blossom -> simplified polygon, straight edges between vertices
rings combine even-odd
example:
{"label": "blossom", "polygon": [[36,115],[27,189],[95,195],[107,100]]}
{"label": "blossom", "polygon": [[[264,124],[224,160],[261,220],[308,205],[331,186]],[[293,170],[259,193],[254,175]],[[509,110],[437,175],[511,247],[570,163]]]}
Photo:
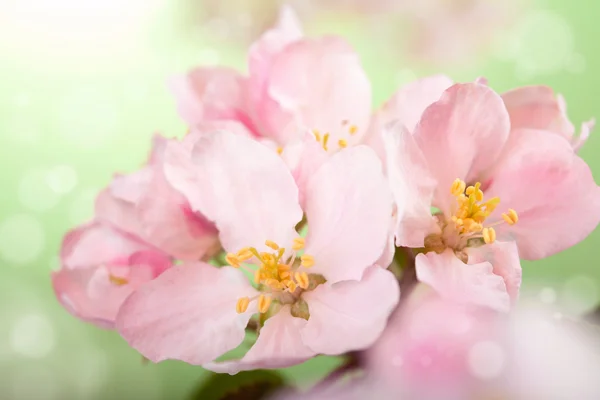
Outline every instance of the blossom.
{"label": "blossom", "polygon": [[407,306],[392,317],[386,330],[374,346],[367,351],[365,358],[370,381],[396,394],[388,398],[429,399],[450,399],[541,398],[558,399],[575,397],[580,398],[597,398],[600,393],[600,385],[592,372],[600,366],[600,355],[594,337],[583,322],[570,322],[553,316],[552,310],[523,305],[510,314],[497,313],[490,310],[457,303],[417,290]]}
{"label": "blossom", "polygon": [[[563,137],[540,129],[522,128],[511,129],[509,114],[501,97],[481,83],[453,84],[440,98],[425,110],[412,134],[399,123],[389,125],[384,136],[389,176],[397,206],[403,213],[396,226],[396,245],[424,249],[416,258],[417,277],[444,293],[506,310],[509,304],[509,292],[514,298],[520,279],[519,256],[529,260],[542,258],[566,249],[584,239],[597,225],[600,218],[600,192],[587,165],[573,150],[571,144]],[[430,207],[440,209],[432,217]],[[567,227],[561,221],[569,220]]]}
{"label": "blossom", "polygon": [[103,328],[112,329],[118,310],[125,299],[136,289],[146,282],[155,278],[172,265],[170,257],[133,237],[101,222],[94,222],[74,229],[65,236],[61,251],[61,269],[52,273],[52,282],[57,298],[67,311],[79,318]]}
{"label": "blossom", "polygon": [[155,278],[171,266],[175,259],[189,260],[208,259],[220,249],[216,228],[201,215],[192,211],[187,200],[168,183],[162,171],[164,152],[167,145],[166,139],[156,135],[148,162],[142,169],[128,175],[117,175],[108,187],[97,196],[94,220],[69,232],[64,239],[61,251],[61,269],[52,274],[53,286],[57,297],[66,309],[77,317],[106,328],[113,328],[117,313],[121,305],[129,295],[143,284]]}
{"label": "blossom", "polygon": [[[216,371],[234,373],[245,369],[282,367],[303,361],[317,354],[337,354],[369,346],[377,339],[398,299],[398,286],[392,274],[375,264],[386,246],[391,209],[391,197],[379,161],[370,148],[359,146],[337,153],[318,169],[308,183],[307,197],[303,209],[298,203],[298,188],[287,166],[275,152],[248,137],[225,131],[207,133],[195,144],[190,156],[191,165],[170,165],[170,180],[184,176],[176,184],[189,200],[193,210],[201,212],[216,224],[229,266],[219,268],[199,262],[173,267],[129,297],[118,315],[117,328],[130,345],[154,362],[169,359],[178,359]],[[241,360],[213,362],[242,343],[247,324],[257,312],[260,325],[258,339]],[[301,237],[295,229],[304,213],[308,222],[308,236]]]}

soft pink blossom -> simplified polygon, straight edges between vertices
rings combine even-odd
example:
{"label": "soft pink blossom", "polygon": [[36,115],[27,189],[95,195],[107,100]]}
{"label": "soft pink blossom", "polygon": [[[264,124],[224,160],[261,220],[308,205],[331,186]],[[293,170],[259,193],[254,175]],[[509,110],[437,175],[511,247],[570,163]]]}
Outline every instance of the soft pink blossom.
{"label": "soft pink blossom", "polygon": [[386,330],[378,341],[367,353],[366,359],[371,381],[395,393],[390,399],[398,398],[440,400],[484,399],[505,398],[513,399],[529,398],[542,399],[597,398],[600,394],[600,385],[594,373],[600,366],[600,355],[597,340],[584,322],[571,322],[554,316],[552,311],[526,306],[517,309],[510,315],[450,302],[417,290],[404,308],[392,317]]}
{"label": "soft pink blossom", "polygon": [[103,223],[95,222],[78,228],[65,235],[61,251],[61,269],[52,273],[52,283],[57,298],[68,312],[79,318],[105,328],[113,328],[117,313],[124,300],[135,290],[144,283],[153,279],[171,266],[171,259],[165,254],[131,236]]}
{"label": "soft pink blossom", "polygon": [[[486,295],[498,294],[496,301],[479,297],[479,302],[505,309],[507,292],[516,297],[520,271],[518,258],[539,259],[566,249],[584,239],[597,225],[600,218],[600,192],[587,165],[573,150],[570,142],[560,135],[528,127],[512,129],[510,117],[502,98],[485,85],[479,83],[455,84],[445,91],[441,98],[426,109],[413,133],[398,122],[388,125],[384,136],[389,178],[397,205],[402,214],[396,226],[396,245],[423,248],[427,254],[416,258],[417,277],[425,279],[442,293],[462,293],[470,299],[475,299],[481,285],[498,288],[494,275],[504,277],[505,292],[495,289]],[[466,268],[452,260],[445,269],[437,258],[450,253],[474,267]],[[445,274],[455,277],[464,288],[443,287],[446,283]],[[432,216],[431,206],[441,210]],[[566,227],[564,221],[571,221]]]}
{"label": "soft pink blossom", "polygon": [[[391,200],[379,161],[371,148],[360,146],[338,152],[320,167],[307,183],[308,189],[303,207],[299,205],[297,184],[283,160],[267,147],[246,136],[222,131],[201,136],[194,145],[188,162],[171,164],[167,174],[171,179],[186,176],[175,184],[189,198],[192,209],[214,220],[231,266],[218,268],[202,263],[191,263],[172,268],[136,292],[126,301],[118,316],[118,330],[130,345],[155,362],[167,359],[178,359],[216,371],[233,373],[246,369],[283,367],[303,361],[317,354],[338,354],[367,347],[377,339],[398,299],[398,286],[393,275],[375,264],[386,246],[391,212]],[[241,344],[248,321],[258,312],[265,322],[254,345],[241,360],[215,362],[216,358]],[[309,229],[306,239],[300,238],[294,227],[303,219],[305,213]],[[256,285],[249,283],[248,274],[254,277]]]}

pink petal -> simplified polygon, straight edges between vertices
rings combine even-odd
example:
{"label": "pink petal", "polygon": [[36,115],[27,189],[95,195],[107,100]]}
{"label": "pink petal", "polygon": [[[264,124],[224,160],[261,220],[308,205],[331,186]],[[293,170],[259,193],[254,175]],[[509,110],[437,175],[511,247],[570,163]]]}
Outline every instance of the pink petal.
{"label": "pink petal", "polygon": [[506,242],[496,241],[495,243],[473,248],[467,248],[468,260],[468,264],[478,264],[486,261],[492,264],[493,268],[493,273],[503,278],[506,286],[507,291],[513,302],[518,299],[522,278],[522,271],[519,256],[518,249],[514,241]]}
{"label": "pink petal", "polygon": [[312,134],[306,133],[302,138],[287,145],[283,149],[281,156],[292,173],[299,190],[299,201],[301,206],[304,207],[304,205],[308,183],[317,170],[328,160],[328,154],[316,140]]}
{"label": "pink petal", "polygon": [[600,219],[600,189],[595,182],[589,167],[581,158],[574,153],[569,142],[557,135],[549,135],[547,131],[519,130],[512,134],[504,156],[499,162],[492,174],[486,196],[499,196],[501,201],[499,208],[488,218],[499,220],[501,212],[511,208],[517,211],[520,221],[511,227],[506,224],[498,226],[496,230],[498,237],[511,238],[518,243],[520,257],[530,260],[543,258],[561,251],[574,245],[581,241],[595,229]]}
{"label": "pink petal", "polygon": [[431,213],[431,209],[436,182],[430,173],[428,164],[411,134],[399,122],[389,124],[386,128],[384,135],[384,143],[387,156],[387,173],[397,209],[397,223],[395,227],[396,245],[416,248],[424,246],[424,240],[427,235],[440,230]]}
{"label": "pink petal", "polygon": [[305,211],[309,228],[306,243],[306,253],[314,257],[316,265],[311,268],[311,272],[323,274],[331,284],[343,280],[360,280],[365,270],[381,256],[388,240],[389,225],[392,217],[392,201],[388,185],[381,171],[381,164],[374,151],[365,146],[357,146],[337,152],[315,174],[309,182],[307,187]]}
{"label": "pink petal", "polygon": [[136,213],[136,203],[124,199],[114,195],[110,188],[101,191],[96,199],[95,206],[95,215],[97,220],[102,222],[107,225],[111,225],[116,228],[137,237],[142,236],[142,228],[141,223]]}
{"label": "pink petal", "polygon": [[304,319],[295,317],[290,314],[290,306],[286,305],[275,315],[267,320],[261,329],[258,339],[242,359],[233,361],[205,364],[204,368],[217,372],[226,372],[233,374],[245,370],[282,368],[301,363],[317,354],[303,344],[300,333],[307,323]]}
{"label": "pink petal", "polygon": [[146,240],[162,250],[180,259],[193,261],[212,256],[220,247],[215,226],[198,213],[192,212],[186,199],[178,192],[173,189],[166,180],[161,170],[158,170],[148,190],[140,200],[136,211],[143,228],[144,236]]}
{"label": "pink petal", "polygon": [[203,137],[195,146],[192,157],[198,176],[198,187],[204,190],[201,196],[190,200],[192,209],[199,211],[216,223],[223,247],[229,251],[237,251],[244,247],[250,246],[266,250],[265,240],[272,240],[282,246],[288,246],[297,234],[293,228],[302,218],[302,211],[298,203],[298,189],[289,170],[281,158],[274,152],[265,146],[251,139],[226,132],[221,132],[207,137]]}
{"label": "pink petal", "polygon": [[[64,268],[52,273],[52,283],[57,298],[70,313],[80,319],[90,322],[103,328],[113,328],[117,312],[124,301],[136,288],[158,276],[171,265],[170,261],[165,255],[152,251],[146,251],[124,256],[109,262],[100,262],[87,268],[72,269]],[[116,284],[111,281],[111,275],[124,279],[125,284]]]}
{"label": "pink petal", "polygon": [[123,233],[105,224],[98,222],[94,222],[75,229],[71,231],[64,237],[60,253],[63,266],[70,269],[86,268],[125,259],[135,252],[148,250],[149,246],[132,236]]}
{"label": "pink petal", "polygon": [[303,342],[317,353],[332,355],[345,353],[349,351],[363,349],[372,345],[384,330],[389,316],[396,306],[399,300],[399,287],[393,273],[375,266],[367,271],[361,281],[352,281],[340,282],[333,285],[320,285],[315,290],[303,293],[303,299],[308,303],[310,315],[308,322],[301,332]]}
{"label": "pink petal", "polygon": [[422,152],[438,185],[435,197],[437,207],[445,211],[449,208],[449,190],[455,179],[460,178],[470,183],[496,161],[509,134],[510,122],[502,98],[486,86],[473,83],[467,84],[457,84],[448,89],[439,100],[426,109],[415,132],[415,140]]}
{"label": "pink petal", "polygon": [[[371,90],[370,83],[360,63],[358,56],[346,42],[337,37],[324,37],[320,39],[304,39],[288,45],[276,58],[270,72],[268,84],[268,96],[273,100],[285,111],[289,113],[292,119],[286,124],[293,122],[301,127],[320,131],[322,135],[329,133],[329,148],[335,149],[339,148],[338,140],[343,139],[350,145],[360,142],[368,127],[371,111]],[[278,120],[276,124],[272,122],[270,131],[276,135],[280,143],[286,143],[291,139],[290,135],[294,133],[294,129],[288,129]],[[264,121],[272,121],[272,109],[268,107],[257,110],[259,118]],[[357,126],[355,134],[349,134],[352,126]]]}
{"label": "pink petal", "polygon": [[196,365],[207,363],[238,346],[244,339],[246,326],[254,310],[249,309],[245,314],[236,314],[236,304],[239,297],[251,296],[256,293],[242,272],[229,267],[216,268],[210,265],[198,262],[173,267],[151,282],[143,286],[130,296],[123,305],[117,317],[116,328],[129,344],[147,358],[154,362],[170,359],[175,359]]}
{"label": "pink petal", "polygon": [[202,201],[201,199],[207,188],[202,188],[198,179],[198,170],[192,159],[192,151],[197,143],[205,136],[209,137],[223,131],[234,133],[243,136],[251,136],[249,132],[241,125],[233,121],[212,121],[200,124],[180,141],[171,141],[165,150],[165,154],[163,168],[164,175],[171,186],[184,195],[190,204],[195,204]]}
{"label": "pink petal", "polygon": [[580,132],[578,136],[573,140],[572,145],[575,152],[578,152],[588,139],[592,130],[595,128],[596,123],[595,119],[592,119],[583,123],[582,123]]}
{"label": "pink petal", "polygon": [[428,77],[422,78],[407,84],[394,94],[383,106],[377,115],[384,119],[384,124],[394,120],[398,120],[407,128],[409,132],[413,132],[423,113],[431,104],[439,100],[443,93],[453,85],[453,81],[448,77],[444,75],[434,75]]}
{"label": "pink petal", "polygon": [[175,97],[179,113],[183,120],[191,127],[212,120],[229,120],[236,121],[244,125],[254,134],[258,135],[257,129],[252,121],[248,107],[247,80],[235,70],[222,67],[198,68],[184,76],[173,78],[170,82],[170,87]]}
{"label": "pink petal", "polygon": [[471,303],[505,312],[510,309],[510,301],[504,281],[502,277],[494,274],[492,265],[488,262],[468,265],[458,259],[450,248],[443,253],[430,252],[426,254],[419,254],[416,258],[416,271],[418,280],[434,288],[441,296],[450,300],[462,303]]}
{"label": "pink petal", "polygon": [[574,127],[568,119],[564,105],[564,101],[561,102],[550,87],[544,86],[527,86],[511,90],[503,94],[502,96],[510,117],[512,131],[523,128],[544,130],[554,132],[570,140],[574,133]]}

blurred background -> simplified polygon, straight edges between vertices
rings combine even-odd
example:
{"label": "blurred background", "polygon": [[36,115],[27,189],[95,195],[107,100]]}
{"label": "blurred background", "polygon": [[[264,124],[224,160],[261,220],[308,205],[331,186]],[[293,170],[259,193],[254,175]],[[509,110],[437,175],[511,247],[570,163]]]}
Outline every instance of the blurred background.
{"label": "blurred background", "polygon": [[[134,171],[145,159],[153,132],[161,132],[168,136],[182,136],[186,127],[179,121],[165,82],[168,77],[196,65],[224,64],[244,70],[247,44],[274,21],[280,1],[272,0],[221,1],[181,0],[0,0],[0,182],[0,392],[3,399],[28,399],[185,398],[204,376],[202,369],[175,362],[144,366],[140,355],[130,349],[116,333],[103,331],[75,320],[60,307],[52,293],[48,273],[59,265],[58,250],[64,232],[92,217],[94,197],[116,171]],[[357,49],[374,86],[376,107],[404,83],[426,74],[443,72],[462,82],[485,76],[498,92],[526,84],[548,84],[567,98],[571,120],[577,125],[593,116],[599,117],[600,55],[597,50],[599,3],[558,0],[322,0],[293,0],[309,34],[336,33],[344,35]],[[524,263],[524,297],[532,301],[558,305],[567,315],[587,314],[600,303],[600,270],[597,256],[600,245],[599,230],[581,244],[544,261]],[[323,357],[285,371],[289,378],[304,385],[313,382],[339,361]],[[581,153],[600,182],[600,132],[594,132]]]}

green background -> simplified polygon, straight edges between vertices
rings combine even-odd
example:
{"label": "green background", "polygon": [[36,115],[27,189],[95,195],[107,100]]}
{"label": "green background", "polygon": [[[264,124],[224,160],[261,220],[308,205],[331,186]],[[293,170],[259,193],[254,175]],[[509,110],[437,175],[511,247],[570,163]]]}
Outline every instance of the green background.
{"label": "green background", "polygon": [[[96,329],[71,317],[55,302],[48,273],[59,266],[58,251],[63,233],[91,217],[95,193],[108,183],[114,171],[134,171],[145,159],[152,133],[159,131],[168,136],[181,136],[186,127],[179,121],[165,83],[166,77],[202,63],[218,63],[244,68],[245,48],[243,44],[217,42],[194,28],[187,3],[176,1],[110,1],[88,9],[73,0],[39,1],[0,1],[0,156],[0,275],[0,392],[13,399],[112,398],[143,397],[147,399],[182,398],[202,379],[203,370],[172,361],[156,365],[142,365],[141,357],[128,347],[116,333]],[[403,55],[402,44],[393,37],[376,37],[350,17],[326,16],[316,19],[306,30],[311,34],[324,32],[344,34],[356,48],[374,85],[376,107],[408,79],[441,71],[460,81],[469,81],[484,75],[498,92],[526,84],[548,84],[567,98],[571,120],[576,124],[600,113],[598,100],[600,57],[597,51],[599,2],[549,0],[536,2],[519,15],[513,26],[476,58],[451,65],[419,65]],[[581,244],[543,261],[524,263],[524,297],[537,302],[554,303],[568,314],[586,313],[598,303],[600,276],[596,258],[600,237],[598,229]],[[289,378],[308,385],[338,361],[330,359],[318,359],[285,371]],[[600,133],[594,133],[581,153],[600,182]],[[570,221],[564,220],[564,229],[571,229]]]}

